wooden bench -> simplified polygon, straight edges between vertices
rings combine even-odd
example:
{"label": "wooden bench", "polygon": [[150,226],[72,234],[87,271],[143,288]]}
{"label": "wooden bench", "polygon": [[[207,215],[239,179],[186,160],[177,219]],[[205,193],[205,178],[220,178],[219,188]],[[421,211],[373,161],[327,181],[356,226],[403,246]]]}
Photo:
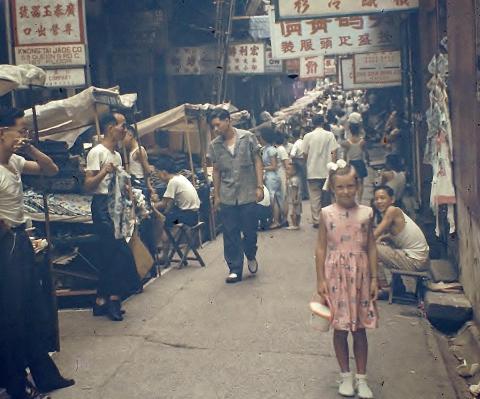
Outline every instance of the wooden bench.
{"label": "wooden bench", "polygon": [[400,285],[402,277],[407,277],[414,278],[416,283],[415,294],[415,300],[414,300],[417,304],[421,303],[424,297],[425,290],[424,286],[424,282],[429,279],[429,275],[427,271],[411,271],[403,270],[391,269],[392,279],[389,296],[389,304],[392,304],[394,300],[412,301],[406,297],[401,295],[397,295],[395,291],[396,287]]}
{"label": "wooden bench", "polygon": [[[200,231],[205,222],[200,222],[193,226],[189,226],[181,223],[174,225],[177,229],[176,233],[174,234],[171,229],[165,226],[165,231],[172,246],[169,255],[168,253],[167,263],[179,263],[179,267],[181,268],[188,265],[188,261],[198,261],[202,267],[206,266],[201,256],[198,251],[198,249],[201,245]],[[194,257],[189,257],[190,252],[193,252]],[[174,259],[176,255],[178,255],[178,259]]]}

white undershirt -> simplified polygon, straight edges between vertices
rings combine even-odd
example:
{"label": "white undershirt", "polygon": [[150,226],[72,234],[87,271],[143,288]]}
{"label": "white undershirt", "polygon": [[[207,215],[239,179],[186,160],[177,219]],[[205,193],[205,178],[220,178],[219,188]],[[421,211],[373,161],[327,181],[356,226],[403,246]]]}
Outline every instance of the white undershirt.
{"label": "white undershirt", "polygon": [[23,170],[26,161],[23,157],[13,154],[10,159],[8,164],[9,168],[3,165],[0,165],[0,220],[2,220],[12,227],[19,226],[25,222],[23,199],[23,190],[21,178],[21,174]]}
{"label": "white undershirt", "polygon": [[181,175],[175,175],[168,183],[166,191],[164,194],[164,198],[169,198],[173,200],[175,205],[182,210],[198,210],[200,207],[200,200],[198,194],[196,190],[192,184],[188,179]]}
{"label": "white undershirt", "polygon": [[[92,171],[99,172],[105,164],[110,162],[114,164],[114,166],[122,166],[122,160],[120,154],[116,151],[111,151],[102,144],[99,144],[89,151],[87,158],[87,164],[86,171]],[[93,194],[108,194],[108,188],[112,178],[114,174],[110,172],[100,183],[97,188],[93,192]]]}

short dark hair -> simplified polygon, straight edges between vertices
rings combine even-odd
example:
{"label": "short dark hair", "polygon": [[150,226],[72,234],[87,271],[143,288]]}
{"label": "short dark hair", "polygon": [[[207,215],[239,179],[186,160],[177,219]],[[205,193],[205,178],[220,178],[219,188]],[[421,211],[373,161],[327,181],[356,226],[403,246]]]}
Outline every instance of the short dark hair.
{"label": "short dark hair", "polygon": [[262,138],[266,143],[271,144],[275,144],[276,140],[276,133],[273,128],[268,127],[264,127],[260,129],[260,134]]}
{"label": "short dark hair", "polygon": [[324,123],[325,123],[325,119],[323,115],[316,114],[312,119],[312,123],[314,127],[323,127]]}
{"label": "short dark hair", "polygon": [[278,145],[282,145],[284,144],[287,137],[284,133],[277,132],[276,134],[275,143]]}
{"label": "short dark hair", "polygon": [[211,122],[214,120],[212,119],[218,118],[221,120],[225,120],[230,119],[230,113],[226,110],[222,108],[217,108],[213,110],[208,114],[207,119],[208,124],[211,125]]}
{"label": "short dark hair", "polygon": [[1,107],[0,110],[0,127],[10,127],[15,126],[17,118],[18,119],[24,117],[24,111],[20,109],[12,107]]}
{"label": "short dark hair", "polygon": [[387,168],[393,170],[397,172],[399,172],[403,170],[402,160],[400,156],[397,154],[388,154],[385,158],[385,164]]}
{"label": "short dark hair", "polygon": [[374,191],[373,194],[374,194],[378,191],[384,190],[391,198],[394,198],[395,194],[393,189],[390,187],[386,185],[382,185],[374,187]]}
{"label": "short dark hair", "polygon": [[104,114],[100,117],[99,122],[101,133],[105,134],[107,130],[108,126],[113,125],[115,126],[117,123],[117,121],[113,113],[109,112],[105,114]]}
{"label": "short dark hair", "polygon": [[350,123],[349,126],[350,131],[352,135],[357,136],[360,134],[361,130],[361,125],[356,123]]}
{"label": "short dark hair", "polygon": [[163,158],[158,160],[155,164],[156,169],[159,171],[164,171],[170,174],[175,174],[179,171],[178,170],[173,159]]}

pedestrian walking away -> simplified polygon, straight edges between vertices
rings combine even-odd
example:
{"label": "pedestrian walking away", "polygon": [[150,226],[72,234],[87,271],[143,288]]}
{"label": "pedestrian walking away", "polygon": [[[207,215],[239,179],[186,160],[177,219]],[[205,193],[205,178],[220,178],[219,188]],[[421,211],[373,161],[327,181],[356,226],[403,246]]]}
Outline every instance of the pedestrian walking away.
{"label": "pedestrian walking away", "polygon": [[319,214],[322,207],[322,191],[328,174],[327,163],[336,160],[336,150],[340,147],[333,134],[323,129],[325,121],[323,115],[317,115],[311,120],[315,128],[312,132],[305,134],[303,141],[303,151],[307,167],[307,175],[312,217],[312,221],[313,227],[317,228],[319,223]]}
{"label": "pedestrian walking away", "polygon": [[217,136],[210,144],[207,156],[213,165],[214,205],[218,211],[223,225],[224,255],[230,272],[226,280],[227,283],[235,283],[241,281],[243,275],[244,257],[247,258],[248,268],[251,273],[257,273],[258,263],[256,259],[257,249],[257,229],[258,221],[256,203],[262,201],[264,195],[263,178],[263,165],[260,157],[257,139],[253,133],[235,128],[232,125],[228,111],[221,109],[215,109],[208,117],[208,121],[213,131]]}
{"label": "pedestrian walking away", "polygon": [[[377,328],[377,319],[376,300],[378,291],[377,282],[377,258],[375,240],[373,234],[373,210],[369,207],[357,204],[356,200],[359,184],[355,169],[342,160],[335,163],[329,163],[329,185],[335,196],[336,203],[322,209],[321,213],[316,253],[317,291],[326,304],[330,304],[332,313],[333,341],[335,352],[341,370],[339,394],[346,397],[353,397],[357,392],[360,399],[374,398],[366,379],[368,348],[366,328]],[[349,331],[353,335],[356,370],[355,380],[350,370],[348,342]]]}

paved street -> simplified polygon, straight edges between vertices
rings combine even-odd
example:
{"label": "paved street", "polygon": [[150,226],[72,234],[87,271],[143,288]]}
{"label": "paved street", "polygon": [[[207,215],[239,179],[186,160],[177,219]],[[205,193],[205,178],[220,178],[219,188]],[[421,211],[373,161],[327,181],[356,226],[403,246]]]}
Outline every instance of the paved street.
{"label": "paved street", "polygon": [[[193,265],[183,270],[173,270],[147,287],[144,293],[129,300],[125,305],[127,316],[123,323],[113,323],[104,319],[92,318],[90,312],[61,312],[62,352],[55,357],[63,372],[77,380],[76,387],[54,393],[53,399],[130,399],[223,398],[246,399],[287,398],[336,399],[337,366],[331,343],[331,334],[319,333],[311,328],[308,303],[314,289],[313,251],[316,231],[305,224],[301,232],[280,231],[261,233],[259,259],[261,267],[258,276],[231,287],[223,283],[226,272],[223,260],[221,237],[201,250],[208,265],[205,270]],[[414,307],[381,303],[381,328],[370,334],[370,379],[377,398],[394,399],[450,399],[455,398],[436,348],[435,341],[422,319],[418,318]]]}

